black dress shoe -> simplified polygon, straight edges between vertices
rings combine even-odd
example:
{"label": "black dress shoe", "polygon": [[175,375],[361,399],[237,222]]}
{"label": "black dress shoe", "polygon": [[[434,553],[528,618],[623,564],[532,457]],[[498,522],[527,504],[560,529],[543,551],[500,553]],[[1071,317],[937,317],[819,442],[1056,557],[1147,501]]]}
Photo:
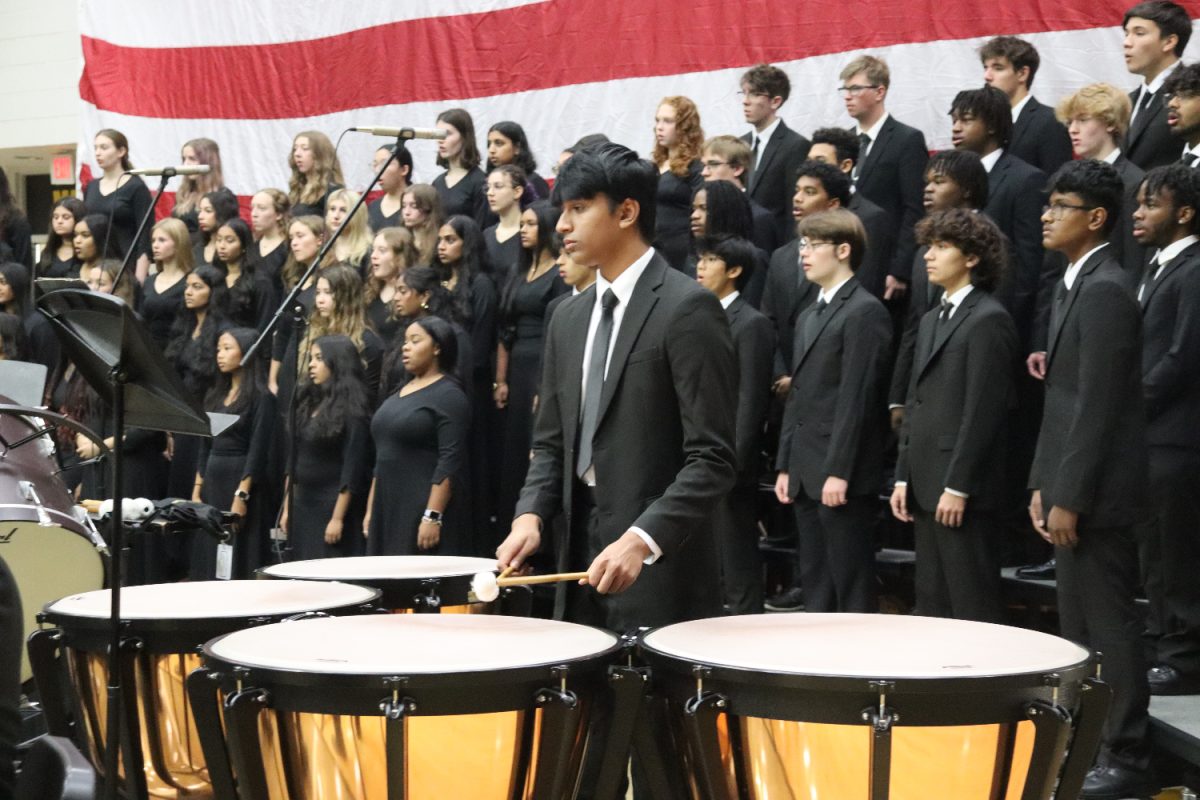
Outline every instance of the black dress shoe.
{"label": "black dress shoe", "polygon": [[1015,573],[1017,577],[1021,578],[1037,580],[1054,580],[1056,573],[1056,559],[1052,558],[1045,563],[1037,565],[1028,565],[1017,568]]}
{"label": "black dress shoe", "polygon": [[1085,777],[1080,797],[1086,800],[1126,800],[1131,797],[1140,800],[1147,800],[1159,792],[1161,788],[1149,774],[1117,765],[1096,765],[1091,768]]}
{"label": "black dress shoe", "polygon": [[1147,677],[1151,694],[1160,696],[1200,694],[1200,678],[1186,676],[1174,667],[1160,664],[1150,668],[1147,673]]}
{"label": "black dress shoe", "polygon": [[766,610],[776,612],[780,612],[799,611],[804,609],[803,593],[801,587],[792,587],[775,596],[768,599],[763,603]]}

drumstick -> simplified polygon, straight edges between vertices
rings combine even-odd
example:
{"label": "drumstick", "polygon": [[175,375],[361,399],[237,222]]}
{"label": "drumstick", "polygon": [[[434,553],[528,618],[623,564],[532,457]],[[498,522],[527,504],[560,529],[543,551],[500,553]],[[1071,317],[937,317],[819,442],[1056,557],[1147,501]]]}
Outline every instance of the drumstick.
{"label": "drumstick", "polygon": [[506,577],[497,578],[496,584],[501,587],[519,585],[531,585],[583,580],[588,577],[588,572],[574,572],[570,573],[563,573]]}
{"label": "drumstick", "polygon": [[509,565],[499,574],[498,579],[503,579],[507,577],[516,569],[515,565]]}

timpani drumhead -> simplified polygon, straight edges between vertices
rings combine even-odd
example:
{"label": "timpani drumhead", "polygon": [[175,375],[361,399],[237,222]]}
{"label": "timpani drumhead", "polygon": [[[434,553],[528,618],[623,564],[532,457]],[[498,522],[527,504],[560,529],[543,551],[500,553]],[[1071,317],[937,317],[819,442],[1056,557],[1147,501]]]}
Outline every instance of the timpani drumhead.
{"label": "timpani drumhead", "polygon": [[[334,582],[241,580],[237,581],[209,581],[143,585],[123,588],[121,592],[121,618],[128,620],[172,620],[286,616],[303,612],[371,602],[377,594],[374,590],[355,585]],[[47,605],[44,610],[49,614],[92,619],[109,617],[111,610],[111,594],[109,590],[99,590],[66,597]]]}
{"label": "timpani drumhead", "polygon": [[338,675],[407,674],[439,674],[495,671],[566,662],[598,654],[614,646],[619,639],[609,632],[576,624],[529,618],[482,615],[423,615],[419,614],[332,618],[273,624],[232,633],[210,642],[204,649],[218,659],[248,667]]}
{"label": "timpani drumhead", "polygon": [[1066,640],[1048,634],[996,624],[938,618],[874,614],[842,614],[798,613],[738,616],[696,620],[663,627],[645,636],[644,646],[662,654],[695,663],[783,674],[875,679],[889,678],[918,679],[972,678],[1047,673],[1089,660],[1090,652]]}
{"label": "timpani drumhead", "polygon": [[459,576],[471,576],[482,571],[494,571],[497,567],[496,559],[450,556],[370,556],[318,559],[284,563],[263,568],[261,572],[272,577],[314,580],[336,580],[359,581],[374,579],[420,579]]}

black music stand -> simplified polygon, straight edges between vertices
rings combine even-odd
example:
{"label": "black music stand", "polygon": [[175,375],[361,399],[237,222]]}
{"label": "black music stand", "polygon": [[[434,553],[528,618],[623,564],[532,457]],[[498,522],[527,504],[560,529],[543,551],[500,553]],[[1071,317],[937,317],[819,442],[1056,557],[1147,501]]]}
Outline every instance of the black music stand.
{"label": "black music stand", "polygon": [[[37,302],[40,311],[49,319],[67,357],[71,359],[84,379],[111,406],[115,441],[121,442],[126,425],[190,435],[212,436],[210,422],[205,413],[191,402],[176,374],[146,332],[143,321],[119,297],[77,289],[63,289],[43,295]],[[105,799],[114,800],[118,797],[120,750],[125,749],[127,778],[136,786],[141,776],[133,775],[133,749],[141,745],[132,741],[119,722],[124,708],[119,651],[121,646],[120,623],[121,553],[123,546],[122,500],[123,470],[122,447],[112,447],[113,512],[110,518],[110,555],[112,635],[108,656],[107,710],[104,771]]]}

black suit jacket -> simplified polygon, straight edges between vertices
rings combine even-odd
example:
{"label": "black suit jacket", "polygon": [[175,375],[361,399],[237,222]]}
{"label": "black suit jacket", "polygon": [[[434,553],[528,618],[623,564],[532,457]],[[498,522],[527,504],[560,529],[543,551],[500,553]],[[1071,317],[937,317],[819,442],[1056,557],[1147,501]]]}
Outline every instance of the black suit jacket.
{"label": "black suit jacket", "polygon": [[752,240],[755,245],[767,253],[772,253],[782,243],[774,214],[765,207],[751,199],[750,206],[753,228]]}
{"label": "black suit jacket", "polygon": [[1044,252],[1042,241],[1041,211],[1045,198],[1046,174],[1006,151],[1001,156],[989,174],[988,198],[984,211],[1008,238],[1010,249],[1010,274],[997,296],[1009,311],[1017,327],[1024,350],[1031,340],[1036,300],[1043,270]]}
{"label": "black suit jacket", "polygon": [[888,398],[889,407],[905,405],[908,393],[915,355],[917,336],[920,323],[926,312],[937,305],[943,293],[942,288],[929,282],[924,256],[929,247],[921,246],[914,255],[908,297],[908,306],[893,368]]}
{"label": "black suit jacket", "polygon": [[762,312],[772,323],[775,331],[776,351],[773,368],[773,378],[791,374],[793,363],[794,329],[800,313],[818,297],[819,287],[804,276],[799,264],[799,239],[794,239],[772,253],[761,308]]}
{"label": "black suit jacket", "polygon": [[655,626],[720,613],[720,593],[712,591],[718,577],[711,514],[735,480],[734,430],[737,377],[729,323],[716,297],[674,269],[657,253],[638,281],[614,339],[593,442],[597,528],[589,534],[573,515],[583,361],[596,286],[564,301],[555,311],[548,330],[530,464],[515,514],[534,513],[547,524],[560,510],[567,515],[566,538],[557,549],[559,569],[583,569],[603,549],[635,525],[646,531],[663,551],[663,558],[644,569],[634,585],[621,594],[600,596],[608,627],[621,630],[642,625]]}
{"label": "black suit jacket", "polygon": [[892,319],[883,304],[852,277],[837,293],[821,315],[818,329],[811,341],[805,341],[805,320],[818,312],[812,304],[797,319],[791,389],[786,402],[776,465],[779,470],[789,473],[789,495],[796,498],[803,491],[810,499],[819,500],[825,480],[832,475],[849,481],[849,495],[866,496],[877,494],[881,488],[887,421],[884,401],[892,335]]}
{"label": "black suit jacket", "polygon": [[1052,316],[1047,352],[1044,412],[1029,483],[1031,489],[1040,490],[1046,515],[1054,505],[1079,513],[1082,528],[1128,526],[1140,520],[1145,509],[1148,467],[1141,362],[1141,316],[1139,306],[1125,283],[1122,269],[1106,247],[1087,259]]}
{"label": "black suit jacket", "polygon": [[855,276],[864,287],[874,295],[882,299],[885,288],[885,280],[893,261],[895,249],[895,229],[890,218],[883,209],[864,196],[859,192],[855,192],[847,208],[858,216],[866,231],[867,237],[867,246],[863,262],[856,271]]}
{"label": "black suit jacket", "polygon": [[1146,403],[1148,445],[1200,449],[1200,242],[1190,246],[1168,263],[1156,280],[1150,274],[1142,281],[1140,302],[1143,315],[1142,381]]}
{"label": "black suit jacket", "polygon": [[[1183,142],[1171,133],[1166,122],[1167,112],[1161,89],[1152,96],[1148,107],[1134,116],[1122,147],[1123,154],[1131,161],[1146,172],[1155,167],[1178,162],[1183,152]],[[1136,108],[1140,93],[1140,87],[1129,94],[1131,104]]]}
{"label": "black suit jacket", "polygon": [[902,281],[908,280],[912,256],[916,249],[914,227],[924,213],[923,202],[924,170],[929,157],[928,149],[922,132],[889,116],[859,167],[855,191],[883,209],[888,216],[892,226],[895,245],[887,272]]}
{"label": "black suit jacket", "polygon": [[738,472],[738,484],[753,485],[761,473],[760,455],[762,448],[763,428],[770,400],[772,377],[772,365],[775,348],[775,333],[769,320],[739,296],[726,308],[738,369],[738,388],[735,444]]}
{"label": "black suit jacket", "polygon": [[1146,172],[1132,162],[1123,153],[1118,156],[1113,165],[1121,176],[1124,188],[1120,219],[1109,238],[1114,250],[1114,255],[1130,277],[1131,284],[1136,284],[1141,278],[1149,253],[1133,236],[1133,222],[1132,215],[1137,208],[1137,191]]}
{"label": "black suit jacket", "polygon": [[[767,209],[774,215],[778,241],[788,241],[796,237],[792,214],[792,198],[795,194],[796,174],[800,166],[807,157],[811,144],[804,136],[792,130],[781,120],[778,127],[760,155],[758,167],[753,171],[749,179],[748,192],[750,199]],[[741,138],[752,146],[753,134],[746,134]]]}
{"label": "black suit jacket", "polygon": [[967,509],[998,510],[1004,501],[1006,422],[1015,401],[1015,380],[1018,361],[1017,331],[1007,310],[985,291],[971,290],[950,319],[939,324],[937,307],[926,313],[920,322],[915,364],[907,398],[905,419],[900,438],[895,480],[908,482],[908,490],[923,509],[933,511],[946,487],[969,495]]}
{"label": "black suit jacket", "polygon": [[1031,96],[1013,125],[1008,152],[1050,175],[1073,158],[1073,150],[1066,127],[1057,120],[1053,108],[1042,104]]}

